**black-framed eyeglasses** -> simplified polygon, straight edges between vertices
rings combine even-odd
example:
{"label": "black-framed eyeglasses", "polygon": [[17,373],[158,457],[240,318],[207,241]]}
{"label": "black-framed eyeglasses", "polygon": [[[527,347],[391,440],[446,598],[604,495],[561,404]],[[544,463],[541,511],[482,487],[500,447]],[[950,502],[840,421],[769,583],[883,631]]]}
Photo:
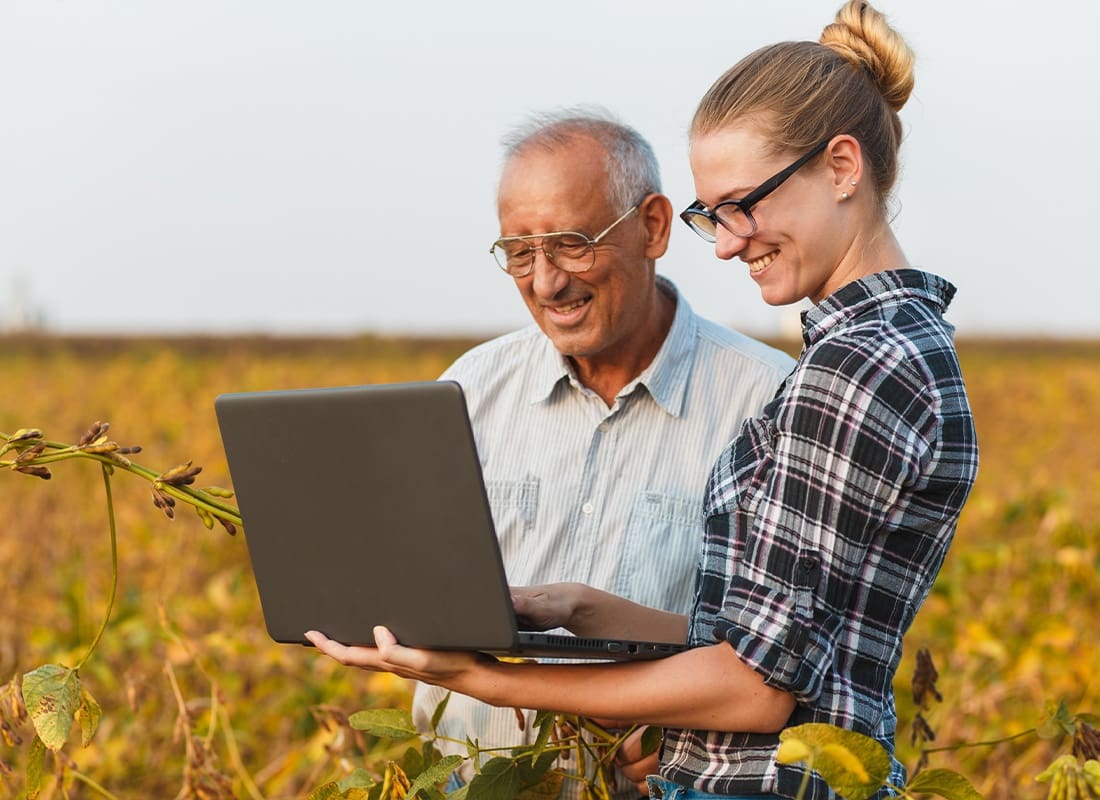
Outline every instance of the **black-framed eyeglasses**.
{"label": "black-framed eyeglasses", "polygon": [[[520,236],[503,237],[495,241],[490,250],[501,269],[515,278],[525,277],[533,271],[536,251],[541,250],[549,261],[558,268],[573,273],[584,272],[592,268],[595,262],[595,246],[612,230],[640,207],[640,202],[630,208],[602,231],[593,237],[575,231],[560,231]],[[532,240],[542,240],[538,247],[532,244]]]}
{"label": "black-framed eyeglasses", "polygon": [[824,140],[788,166],[765,181],[741,199],[722,201],[710,210],[698,199],[680,213],[681,219],[697,234],[706,241],[713,243],[717,241],[717,226],[720,224],[735,236],[746,238],[753,236],[758,227],[751,213],[751,208],[775,190],[799,169],[824,150],[832,138]]}

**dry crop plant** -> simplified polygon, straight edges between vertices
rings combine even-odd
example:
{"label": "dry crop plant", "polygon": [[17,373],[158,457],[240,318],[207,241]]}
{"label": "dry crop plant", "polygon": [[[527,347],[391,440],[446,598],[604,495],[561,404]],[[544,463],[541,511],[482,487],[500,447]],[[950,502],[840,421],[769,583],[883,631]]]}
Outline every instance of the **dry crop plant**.
{"label": "dry crop plant", "polygon": [[[434,730],[447,704],[445,699],[436,710],[429,735],[417,732],[406,709],[369,709],[349,716],[322,706],[311,709],[316,721],[334,737],[326,750],[331,754],[341,752],[340,740],[358,741],[352,753],[376,756],[357,768],[346,755],[338,760],[344,776],[322,783],[308,795],[311,800],[391,800],[420,797],[430,800],[529,800],[557,796],[565,780],[580,780],[584,798],[604,800],[612,795],[614,754],[634,729],[612,732],[580,716],[538,713],[535,744],[498,753],[465,741],[467,756],[442,756],[435,744],[443,739]],[[48,440],[39,428],[26,428],[0,437],[0,469],[46,480],[52,477],[50,465],[70,459],[98,462],[104,483],[112,565],[111,587],[105,613],[91,642],[74,666],[48,663],[13,678],[0,688],[0,735],[8,748],[25,748],[22,798],[36,799],[47,785],[47,755],[53,756],[54,790],[67,797],[74,781],[103,797],[116,798],[112,791],[78,769],[64,750],[76,730],[84,747],[93,741],[104,712],[79,674],[94,653],[110,622],[118,584],[118,543],[111,479],[119,469],[150,482],[153,504],[171,520],[179,503],[191,506],[208,529],[218,523],[231,535],[243,524],[238,509],[226,502],[233,492],[216,486],[195,487],[201,468],[188,462],[159,473],[130,460],[141,448],[123,447],[108,437],[109,424],[97,422],[74,445]],[[170,661],[163,670],[177,704],[176,734],[187,750],[178,797],[211,800],[236,797],[237,786],[255,800],[265,797],[258,781],[245,769],[216,677],[202,668],[210,687],[209,701],[204,705],[205,731],[200,735],[192,705],[184,697]],[[888,786],[889,756],[875,740],[828,725],[809,723],[783,731],[777,760],[819,772],[842,799],[865,800]],[[1030,735],[1070,741],[1070,751],[1057,756],[1035,779],[1049,783],[1049,800],[1086,800],[1100,797],[1100,737],[1096,717],[1057,706],[1042,726],[1008,738]],[[906,785],[889,787],[897,797],[915,798],[932,794],[953,800],[981,798],[966,778],[950,769],[926,769],[929,753],[997,744],[991,741],[929,748],[935,734],[924,713],[938,696],[936,671],[927,650],[920,652],[913,682],[913,743],[919,745],[920,759]],[[440,787],[468,760],[476,771],[468,785],[446,794]],[[18,776],[0,757],[0,788],[11,787]],[[659,730],[647,728],[642,745],[651,752],[659,742]],[[162,619],[162,630],[182,648],[191,646]],[[363,736],[394,745],[380,752],[364,746]],[[556,767],[561,758],[571,759],[582,779]],[[230,771],[221,766],[219,751],[228,755]],[[24,734],[28,724],[33,732],[27,742]]]}

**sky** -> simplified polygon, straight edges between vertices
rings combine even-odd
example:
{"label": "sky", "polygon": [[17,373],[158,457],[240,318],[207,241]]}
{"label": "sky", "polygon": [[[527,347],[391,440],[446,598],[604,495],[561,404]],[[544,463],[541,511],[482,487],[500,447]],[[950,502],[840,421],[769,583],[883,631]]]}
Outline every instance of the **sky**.
{"label": "sky", "polygon": [[[512,280],[497,269],[487,250],[498,234],[494,200],[502,136],[533,112],[583,104],[603,106],[650,139],[661,163],[665,191],[677,211],[694,200],[686,130],[695,105],[712,82],[744,54],[774,41],[817,38],[840,4],[821,0],[727,1],[690,5],[666,0],[521,2],[510,0],[395,2],[307,0],[0,0],[0,328],[28,311],[42,315],[49,329],[71,333],[490,334],[530,321]],[[916,88],[901,117],[906,131],[893,225],[911,263],[947,277],[960,289],[948,315],[961,335],[1100,336],[1094,297],[1100,287],[1100,259],[1085,234],[1100,224],[1096,35],[1100,27],[1100,3],[1088,2],[881,0],[877,4],[917,53]],[[677,221],[659,271],[675,282],[698,313],[745,331],[767,336],[788,328],[795,313],[765,305],[741,262],[725,262]]]}

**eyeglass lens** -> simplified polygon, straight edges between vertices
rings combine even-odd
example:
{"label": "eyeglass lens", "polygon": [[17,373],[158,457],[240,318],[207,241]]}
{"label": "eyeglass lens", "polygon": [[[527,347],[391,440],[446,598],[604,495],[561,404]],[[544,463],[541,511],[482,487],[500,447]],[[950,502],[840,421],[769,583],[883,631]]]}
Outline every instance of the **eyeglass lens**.
{"label": "eyeglass lens", "polygon": [[510,274],[520,276],[527,275],[533,266],[536,251],[541,249],[546,256],[556,267],[567,271],[576,272],[588,270],[594,264],[594,252],[590,242],[586,237],[573,233],[561,233],[542,237],[540,246],[532,246],[528,241],[501,241],[494,245],[493,254],[499,264]]}

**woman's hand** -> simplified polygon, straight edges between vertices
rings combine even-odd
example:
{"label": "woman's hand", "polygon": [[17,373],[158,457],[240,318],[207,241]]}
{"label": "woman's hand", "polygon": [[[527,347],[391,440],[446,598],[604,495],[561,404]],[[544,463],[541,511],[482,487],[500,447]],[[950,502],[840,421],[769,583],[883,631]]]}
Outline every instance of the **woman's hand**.
{"label": "woman's hand", "polygon": [[489,657],[469,652],[424,650],[405,647],[397,643],[393,634],[384,626],[376,626],[373,631],[376,647],[347,646],[333,640],[318,631],[307,631],[305,636],[319,650],[343,665],[358,667],[364,670],[390,672],[401,677],[437,685],[446,686],[471,670],[480,659]]}

